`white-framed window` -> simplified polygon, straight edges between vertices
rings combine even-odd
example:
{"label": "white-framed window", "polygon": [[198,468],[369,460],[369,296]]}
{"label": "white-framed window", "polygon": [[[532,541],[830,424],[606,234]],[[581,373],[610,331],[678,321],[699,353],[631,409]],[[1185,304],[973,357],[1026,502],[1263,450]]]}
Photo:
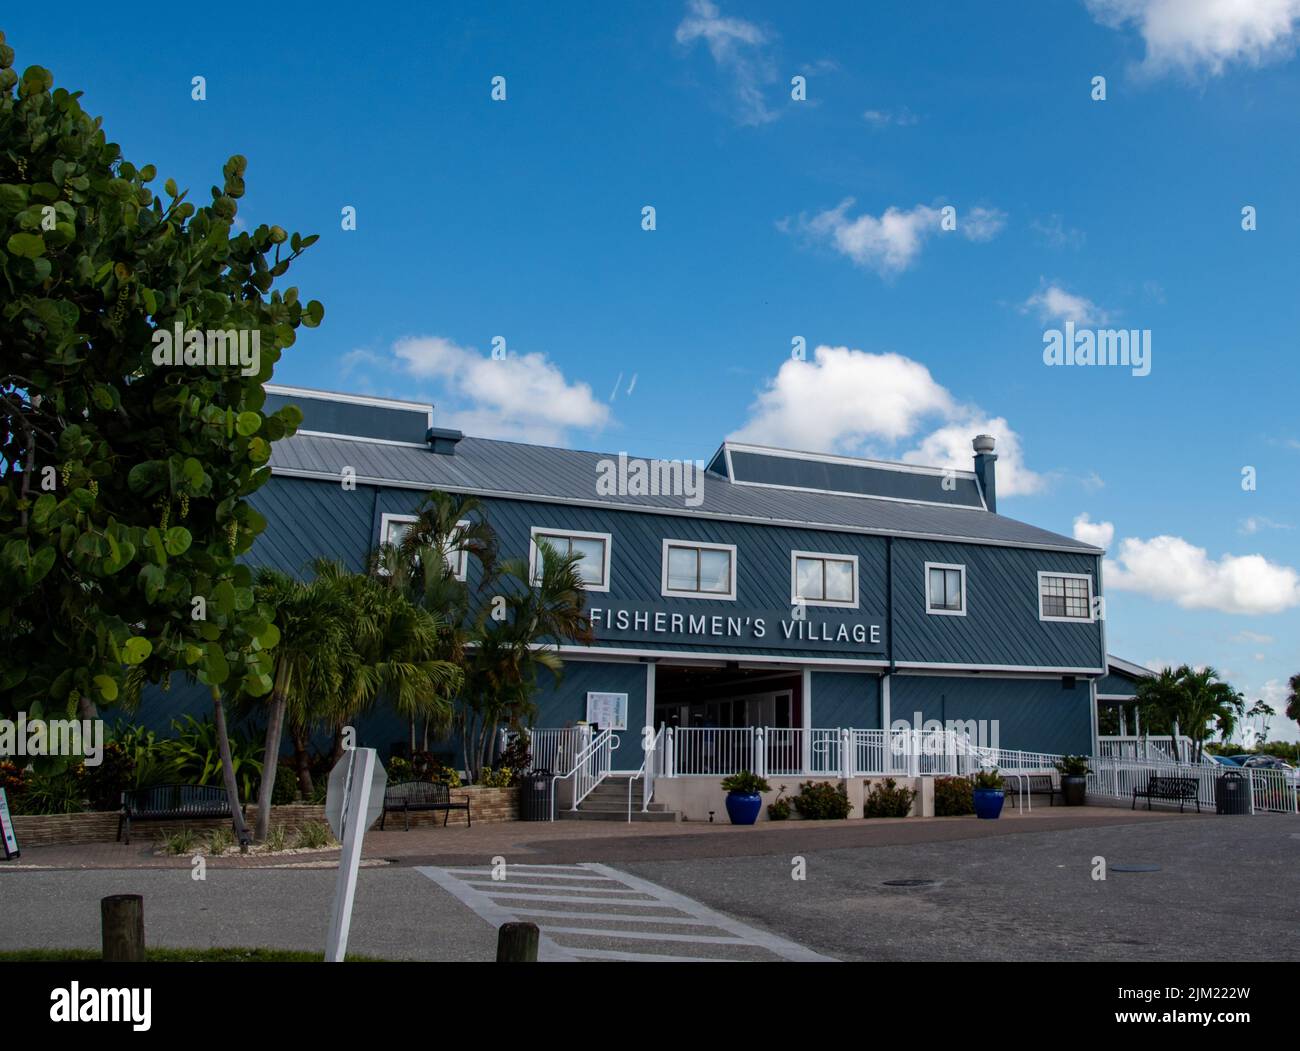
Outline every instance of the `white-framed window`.
{"label": "white-framed window", "polygon": [[858,608],[858,556],[802,551],[791,551],[791,602],[808,605]]}
{"label": "white-framed window", "polygon": [[737,548],[733,545],[664,539],[663,544],[661,590],[661,596],[703,599],[734,600],[736,593]]}
{"label": "white-framed window", "polygon": [[928,614],[966,616],[966,566],[958,564],[946,564],[925,562],[926,610]]}
{"label": "white-framed window", "polygon": [[[418,521],[417,516],[400,514],[383,513],[381,517],[380,540],[381,544],[399,545],[412,523]],[[468,551],[457,547],[450,547],[444,556],[456,579],[460,581],[467,580]],[[457,529],[468,526],[468,520],[457,521]]]}
{"label": "white-framed window", "polygon": [[1038,579],[1040,621],[1089,622],[1093,621],[1092,578],[1089,574],[1061,573],[1039,571]]}
{"label": "white-framed window", "polygon": [[540,582],[543,567],[538,541],[542,539],[562,555],[575,554],[581,556],[575,567],[587,591],[610,591],[610,570],[612,538],[608,533],[585,532],[536,526],[531,528],[530,541],[530,580],[535,584]]}

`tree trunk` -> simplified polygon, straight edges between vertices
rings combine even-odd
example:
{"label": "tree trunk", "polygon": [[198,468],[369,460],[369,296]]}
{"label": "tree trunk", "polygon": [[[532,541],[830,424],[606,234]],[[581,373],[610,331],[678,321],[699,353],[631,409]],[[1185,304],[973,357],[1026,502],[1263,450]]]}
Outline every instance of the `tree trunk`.
{"label": "tree trunk", "polygon": [[259,841],[264,841],[268,833],[273,791],[277,773],[290,662],[282,660],[276,672],[276,678],[269,707],[263,756],[263,763],[255,831],[255,838]]}
{"label": "tree trunk", "polygon": [[294,758],[299,784],[299,790],[305,801],[310,801],[314,794],[314,787],[310,769],[310,762],[308,752],[308,737],[306,731],[296,726],[292,726],[291,733],[294,745]]}
{"label": "tree trunk", "polygon": [[237,838],[241,846],[246,845],[250,840],[240,803],[238,786],[234,771],[222,699],[220,689],[215,685],[210,687],[213,703],[215,728],[223,775],[231,810]]}
{"label": "tree trunk", "polygon": [[340,726],[334,730],[331,754],[331,767],[335,764],[342,758],[344,750],[343,743],[343,728]]}
{"label": "tree trunk", "polygon": [[417,732],[416,717],[413,713],[409,718],[408,722],[409,730],[409,741],[411,754],[413,757],[416,751],[417,737]]}
{"label": "tree trunk", "polygon": [[428,752],[430,749],[430,729],[431,719],[426,719],[424,725],[422,743],[423,751]]}

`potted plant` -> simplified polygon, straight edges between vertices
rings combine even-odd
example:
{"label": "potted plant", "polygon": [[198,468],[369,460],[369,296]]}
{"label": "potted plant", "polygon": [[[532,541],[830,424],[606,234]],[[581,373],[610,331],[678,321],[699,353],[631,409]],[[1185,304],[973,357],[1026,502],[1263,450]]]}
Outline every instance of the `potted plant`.
{"label": "potted plant", "polygon": [[983,819],[996,819],[1000,815],[1004,802],[1003,780],[996,768],[979,770],[974,779],[973,801],[976,817]]}
{"label": "potted plant", "polygon": [[757,819],[761,808],[761,793],[771,790],[768,782],[763,778],[749,771],[742,771],[722,779],[721,788],[728,793],[725,801],[728,814],[732,824],[739,825],[753,825]]}
{"label": "potted plant", "polygon": [[1086,777],[1091,772],[1085,755],[1065,755],[1055,765],[1060,775],[1061,793],[1065,805],[1084,805],[1086,801],[1087,782]]}

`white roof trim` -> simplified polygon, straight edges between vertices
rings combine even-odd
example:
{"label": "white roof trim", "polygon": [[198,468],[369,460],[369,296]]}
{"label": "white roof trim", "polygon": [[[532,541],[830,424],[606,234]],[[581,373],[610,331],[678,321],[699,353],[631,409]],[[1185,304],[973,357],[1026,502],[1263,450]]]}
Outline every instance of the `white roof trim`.
{"label": "white roof trim", "polygon": [[[723,447],[730,450],[802,460],[890,470],[902,473],[924,474],[942,477],[949,471],[945,468],[878,460],[765,446],[756,444],[725,441]],[[978,480],[974,470],[951,469],[954,475],[972,480]]]}
{"label": "white roof trim", "polygon": [[1154,678],[1159,674],[1153,670],[1122,659],[1112,655],[1107,655],[1107,664],[1128,674],[1144,678]]}

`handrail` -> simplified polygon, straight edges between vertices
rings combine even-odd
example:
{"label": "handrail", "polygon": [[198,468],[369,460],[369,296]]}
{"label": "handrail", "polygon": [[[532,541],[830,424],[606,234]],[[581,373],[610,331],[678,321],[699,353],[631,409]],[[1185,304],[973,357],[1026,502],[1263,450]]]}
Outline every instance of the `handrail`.
{"label": "handrail", "polygon": [[[631,823],[632,803],[632,783],[647,775],[647,765],[658,755],[660,742],[664,732],[662,725],[653,739],[649,750],[644,753],[643,761],[640,767],[628,780],[628,794],[627,821]],[[651,776],[646,778],[646,783],[643,792],[643,799],[642,812],[647,812],[653,789],[653,769],[651,765]]]}
{"label": "handrail", "polygon": [[[551,820],[554,821],[556,789],[558,781],[574,778],[574,800],[571,809],[576,811],[580,803],[610,772],[612,754],[619,746],[620,742],[608,728],[600,731],[582,751],[575,758],[573,768],[566,774],[557,774],[552,777],[551,794]],[[599,770],[585,790],[580,791],[575,777],[593,757],[603,752],[607,755],[604,770]]]}

